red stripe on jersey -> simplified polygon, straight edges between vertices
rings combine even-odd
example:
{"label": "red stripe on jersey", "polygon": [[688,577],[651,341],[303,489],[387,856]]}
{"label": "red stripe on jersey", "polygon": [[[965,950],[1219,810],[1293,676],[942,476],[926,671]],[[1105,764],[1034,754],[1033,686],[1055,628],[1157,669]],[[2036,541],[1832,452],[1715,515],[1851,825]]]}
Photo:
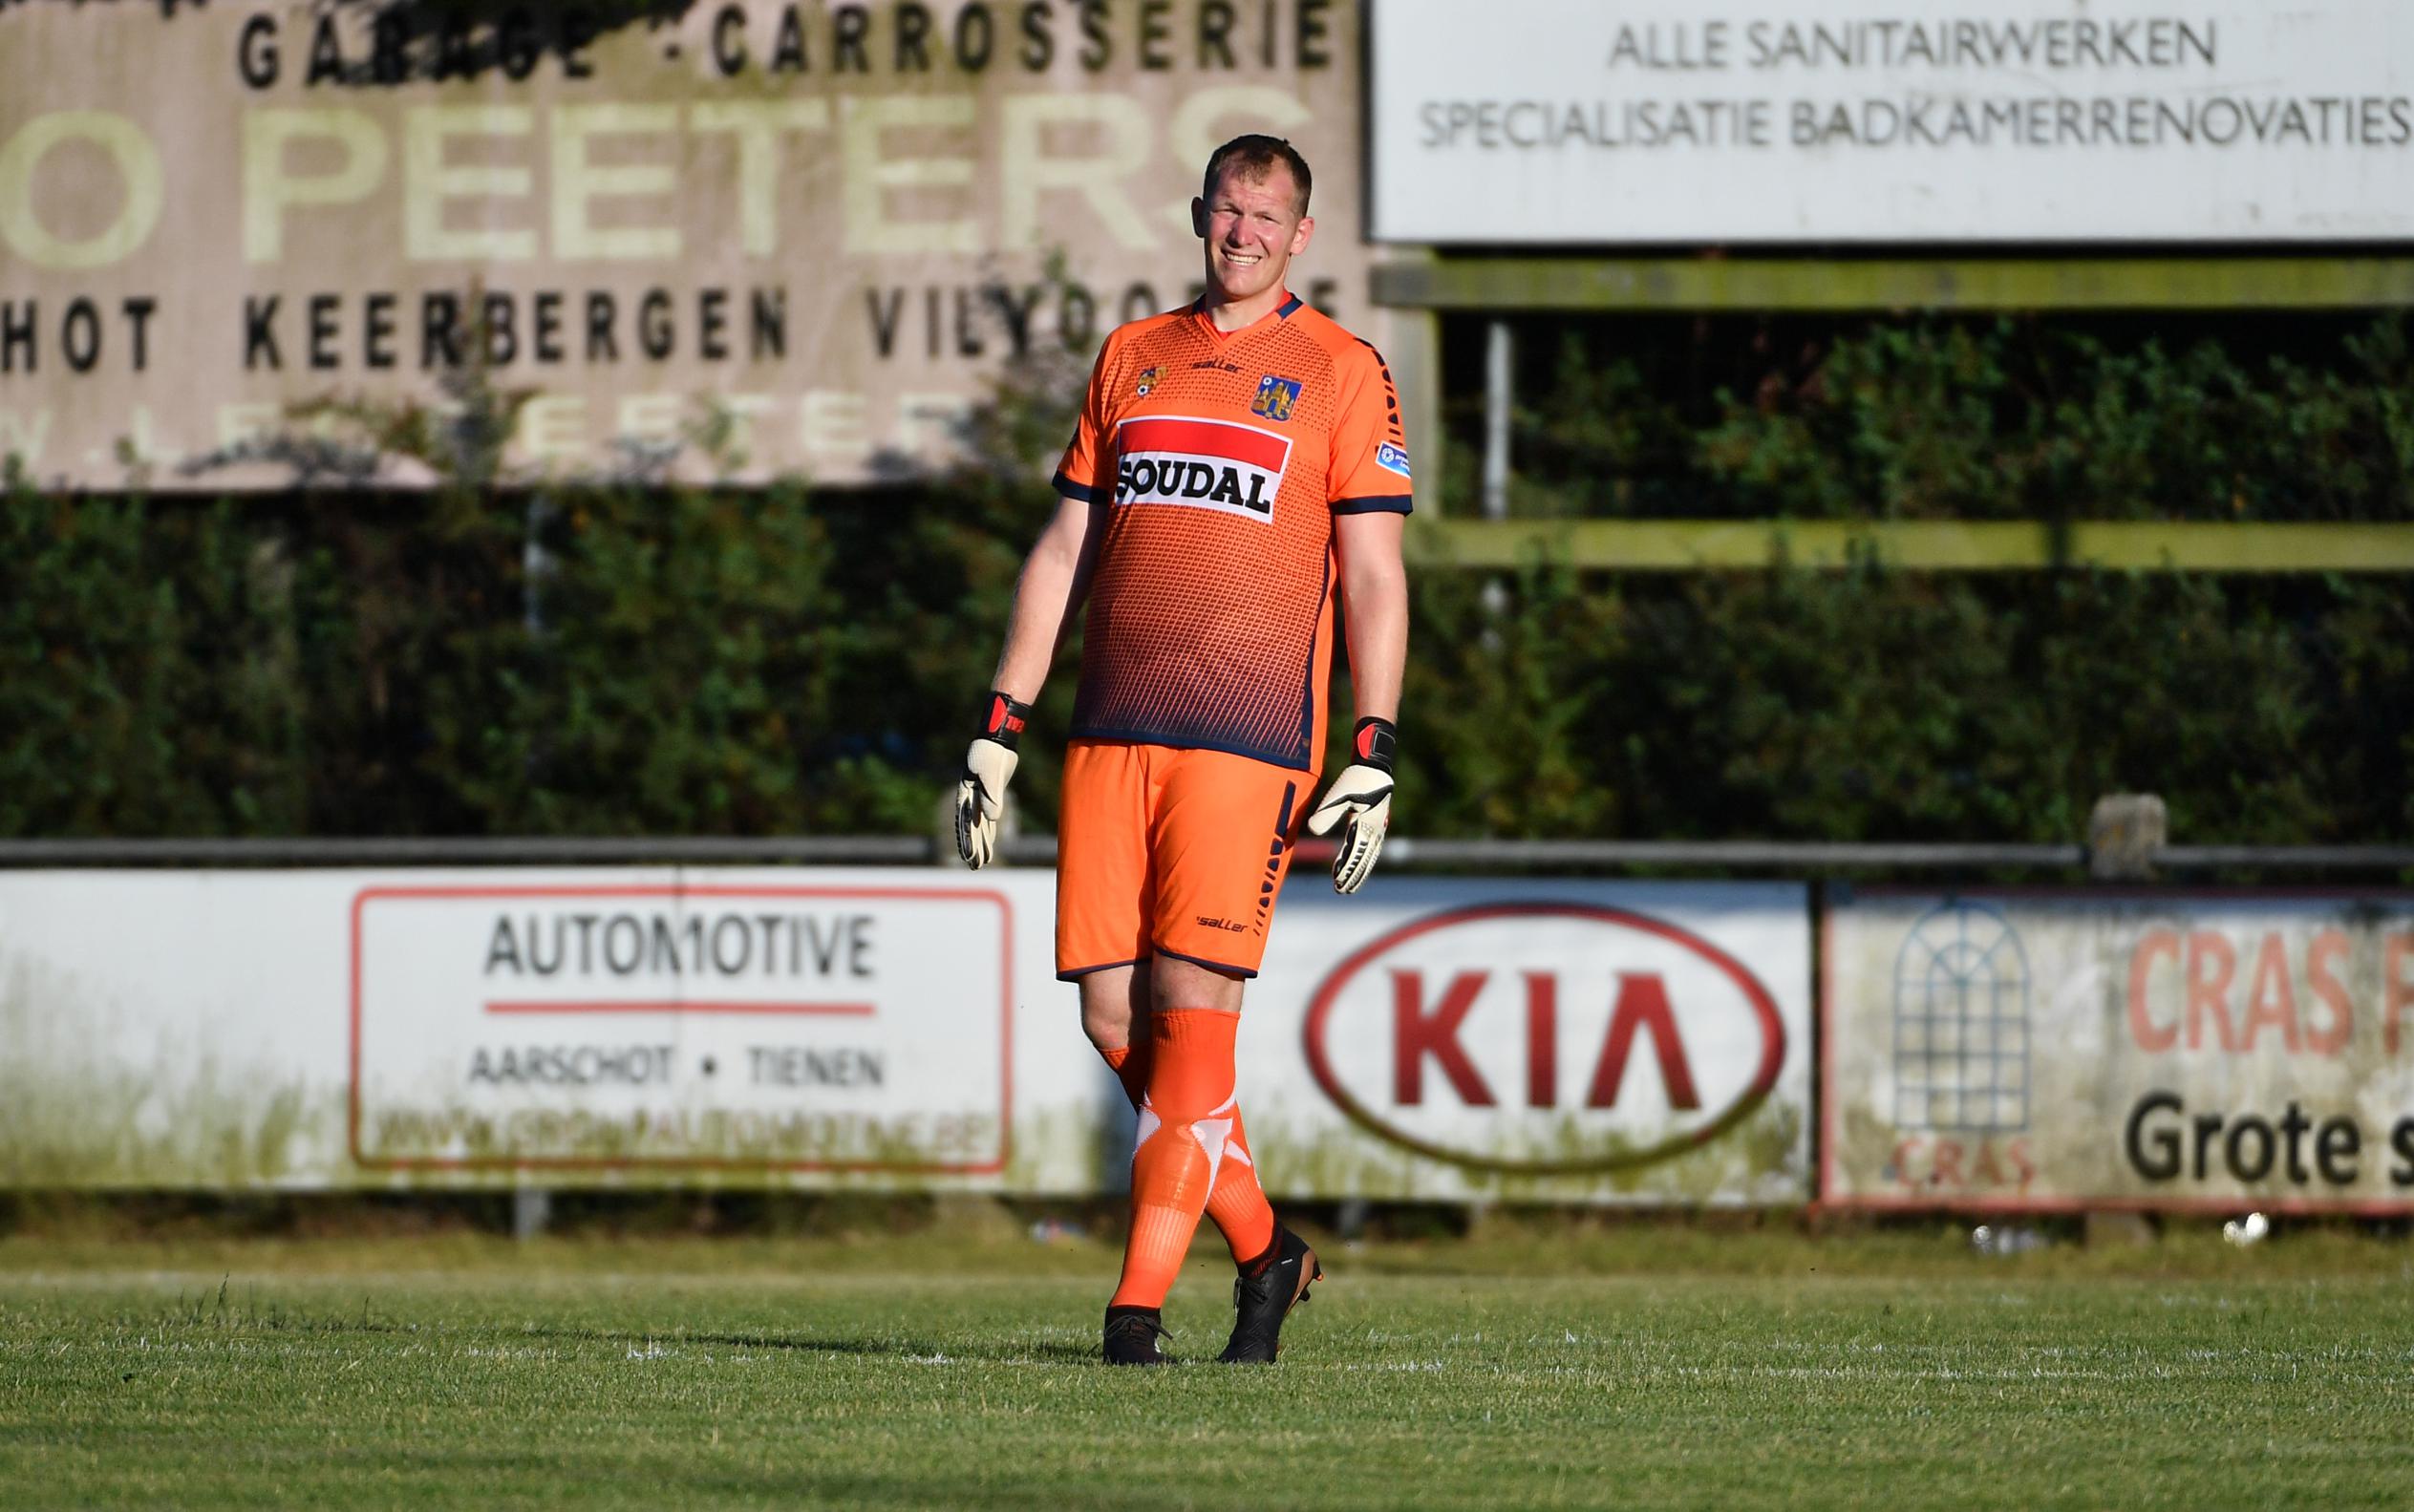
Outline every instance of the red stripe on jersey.
{"label": "red stripe on jersey", "polygon": [[1290,447],[1290,439],[1236,424],[1165,417],[1147,417],[1126,421],[1118,432],[1118,449],[1122,454],[1164,453],[1221,457],[1267,471],[1279,472],[1284,468]]}

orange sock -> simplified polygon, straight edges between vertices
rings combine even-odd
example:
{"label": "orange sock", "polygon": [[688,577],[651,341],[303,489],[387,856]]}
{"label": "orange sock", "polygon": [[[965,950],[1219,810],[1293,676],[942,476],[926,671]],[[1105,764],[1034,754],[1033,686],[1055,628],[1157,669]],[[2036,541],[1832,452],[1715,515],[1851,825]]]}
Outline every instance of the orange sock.
{"label": "orange sock", "polygon": [[[1235,1105],[1231,1111],[1231,1129],[1204,1212],[1224,1236],[1235,1264],[1244,1266],[1261,1257],[1273,1242],[1275,1217],[1258,1181],[1247,1141],[1241,1111]],[[1154,1061],[1151,1040],[1100,1052],[1116,1075],[1136,1112],[1145,1100],[1149,1072]]]}
{"label": "orange sock", "polygon": [[1122,1277],[1109,1305],[1161,1308],[1178,1273],[1227,1156],[1232,1122],[1237,1014],[1206,1010],[1173,1010],[1152,1014],[1151,1064],[1133,1163],[1130,1225]]}
{"label": "orange sock", "polygon": [[1235,1105],[1231,1115],[1231,1131],[1207,1203],[1206,1215],[1222,1232],[1236,1265],[1245,1266],[1262,1257],[1274,1242],[1275,1216],[1256,1176],[1252,1158],[1247,1144],[1241,1115]]}

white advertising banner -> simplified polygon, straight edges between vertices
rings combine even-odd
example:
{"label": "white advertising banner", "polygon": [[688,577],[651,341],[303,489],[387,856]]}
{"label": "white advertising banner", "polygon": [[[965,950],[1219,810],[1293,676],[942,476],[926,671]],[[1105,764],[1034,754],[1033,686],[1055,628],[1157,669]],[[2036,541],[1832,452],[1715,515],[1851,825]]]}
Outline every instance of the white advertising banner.
{"label": "white advertising banner", "polygon": [[1690,1204],[1800,1202],[1806,1193],[1810,1085],[1808,897],[1803,885],[1469,881],[1379,877],[1357,896],[1339,900],[1319,884],[1291,887],[1244,1017],[1243,1111],[1270,1194]]}
{"label": "white advertising banner", "polygon": [[438,1169],[480,1163],[578,1168],[639,1163],[998,1175],[1010,1160],[1014,903],[993,888],[713,880],[620,884],[387,885],[360,889],[352,903],[352,1158],[365,1169]]}
{"label": "white advertising banner", "polygon": [[630,870],[58,872],[0,875],[0,1184],[198,1187],[464,1184],[932,1184],[1066,1191],[1093,1182],[1100,1073],[1061,1052],[1073,1016],[1048,1013],[1053,894],[1048,875],[880,870]]}
{"label": "white advertising banner", "polygon": [[1380,0],[1374,12],[1371,74],[1372,228],[1381,240],[1455,244],[1998,241],[2371,241],[2414,234],[2414,11],[2398,0],[2226,0],[2177,8],[2146,0],[1933,0],[1891,14],[1825,1],[1531,0],[1476,11],[1448,0]]}
{"label": "white advertising banner", "polygon": [[1839,1205],[2049,1211],[2118,1208],[2414,1212],[2414,894],[1940,893],[1872,890],[1829,896],[1824,938],[1822,1201]]}
{"label": "white advertising banner", "polygon": [[[0,874],[0,1186],[308,1188],[513,1185],[842,1186],[1082,1195],[1125,1182],[1130,1113],[1079,1032],[1075,989],[1053,979],[1054,875],[1044,870],[635,869]],[[1799,1203],[1809,1195],[1809,926],[1805,889],[1791,885],[1531,884],[1390,878],[1345,901],[1306,873],[1287,894],[1243,1019],[1239,1086],[1263,1180],[1277,1198],[1487,1199],[1649,1203]]]}

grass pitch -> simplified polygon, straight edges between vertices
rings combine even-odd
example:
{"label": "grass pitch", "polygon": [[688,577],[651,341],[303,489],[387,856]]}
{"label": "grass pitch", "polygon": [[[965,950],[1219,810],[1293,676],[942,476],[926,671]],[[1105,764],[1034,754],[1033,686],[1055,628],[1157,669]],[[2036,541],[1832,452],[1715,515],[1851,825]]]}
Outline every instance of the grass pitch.
{"label": "grass pitch", "polygon": [[[1294,1319],[1280,1366],[1111,1373],[1093,1360],[1114,1251],[1094,1241],[1046,1248],[1020,1238],[906,1242],[358,1240],[144,1243],[16,1239],[0,1244],[0,1506],[376,1506],[1654,1507],[2407,1506],[2414,1493],[2414,1273],[2405,1244],[2311,1235],[2239,1253],[2201,1242],[2134,1252],[2052,1251],[1989,1260],[1944,1240],[1639,1230],[1600,1238],[1535,1236],[1330,1252],[1331,1280]],[[1228,1324],[1227,1266],[1201,1249],[1167,1312],[1179,1354],[1210,1361]]]}

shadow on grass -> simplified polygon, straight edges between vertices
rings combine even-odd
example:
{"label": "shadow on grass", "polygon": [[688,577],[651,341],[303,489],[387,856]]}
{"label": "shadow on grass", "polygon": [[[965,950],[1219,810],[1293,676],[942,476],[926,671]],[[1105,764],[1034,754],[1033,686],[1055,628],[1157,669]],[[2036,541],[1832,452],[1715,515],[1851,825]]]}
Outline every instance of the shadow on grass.
{"label": "shadow on grass", "polygon": [[796,1335],[729,1334],[688,1334],[690,1341],[765,1350],[789,1350],[830,1354],[929,1359],[937,1356],[1005,1363],[1030,1362],[1088,1364],[1099,1357],[1096,1349],[1065,1343],[1041,1341],[1003,1345],[976,1340],[951,1345],[939,1339]]}
{"label": "shadow on grass", "polygon": [[[1034,1512],[1078,1512],[1083,1508],[1119,1509],[1186,1504],[1170,1499],[1195,1486],[1140,1486],[1112,1482],[1090,1485],[1065,1482],[1063,1477],[1034,1475],[1022,1483],[1000,1483],[999,1480],[941,1471],[926,1475],[880,1475],[871,1473],[799,1474],[772,1472],[749,1476],[702,1474],[679,1477],[679,1484],[700,1503],[789,1504],[861,1507],[982,1507],[996,1512],[1026,1508]],[[1232,1504],[1246,1504],[1247,1493],[1234,1485],[1229,1492]]]}
{"label": "shadow on grass", "polygon": [[1088,1364],[1099,1358],[1095,1348],[1053,1341],[1010,1342],[890,1335],[839,1335],[719,1332],[644,1333],[639,1331],[540,1328],[524,1331],[524,1336],[599,1344],[672,1343],[867,1358],[886,1357],[922,1361],[937,1358],[1000,1363]]}

